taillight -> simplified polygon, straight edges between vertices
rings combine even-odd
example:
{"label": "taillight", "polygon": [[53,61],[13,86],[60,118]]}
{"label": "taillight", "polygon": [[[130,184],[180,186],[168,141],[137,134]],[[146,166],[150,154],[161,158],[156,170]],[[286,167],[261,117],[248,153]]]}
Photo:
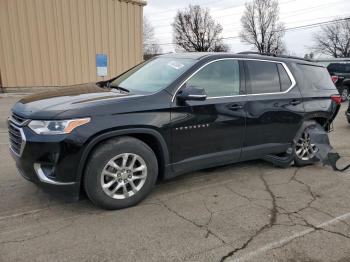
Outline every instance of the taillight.
{"label": "taillight", "polygon": [[333,101],[338,105],[340,105],[342,101],[342,99],[340,95],[332,95],[331,98],[332,102]]}
{"label": "taillight", "polygon": [[339,77],[335,75],[334,75],[332,76],[331,77],[331,78],[334,84],[338,81]]}

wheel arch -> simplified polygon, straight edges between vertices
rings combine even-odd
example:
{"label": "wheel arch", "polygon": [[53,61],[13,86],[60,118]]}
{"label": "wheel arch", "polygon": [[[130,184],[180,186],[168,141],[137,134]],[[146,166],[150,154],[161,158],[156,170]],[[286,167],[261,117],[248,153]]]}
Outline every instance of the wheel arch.
{"label": "wheel arch", "polygon": [[325,117],[317,117],[309,119],[309,121],[314,121],[319,124],[326,129],[327,132],[328,130],[327,131],[328,127],[328,119]]}
{"label": "wheel arch", "polygon": [[305,118],[303,122],[307,122],[314,121],[322,126],[328,133],[331,129],[331,122],[333,122],[329,120],[332,118],[328,115],[324,114],[319,114],[321,115],[314,116],[310,116],[307,118]]}
{"label": "wheel arch", "polygon": [[159,178],[162,179],[167,171],[167,167],[169,163],[169,153],[167,145],[162,135],[158,132],[150,128],[131,128],[122,130],[108,131],[103,133],[96,136],[86,145],[82,154],[78,168],[77,178],[77,182],[80,186],[80,189],[82,189],[82,182],[86,165],[86,163],[94,149],[101,143],[107,140],[117,137],[126,136],[133,137],[142,141],[150,147],[154,152],[156,156],[158,161],[159,171]]}

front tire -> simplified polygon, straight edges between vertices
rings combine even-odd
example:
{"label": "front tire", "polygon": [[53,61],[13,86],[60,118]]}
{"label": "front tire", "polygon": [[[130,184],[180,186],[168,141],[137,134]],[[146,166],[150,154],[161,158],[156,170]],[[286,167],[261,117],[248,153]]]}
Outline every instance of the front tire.
{"label": "front tire", "polygon": [[130,207],[135,205],[142,201],[151,191],[156,183],[158,172],[158,166],[157,159],[151,148],[140,140],[130,137],[119,137],[104,142],[95,149],[88,161],[84,177],[84,184],[85,190],[90,200],[96,205],[103,208],[112,210]]}

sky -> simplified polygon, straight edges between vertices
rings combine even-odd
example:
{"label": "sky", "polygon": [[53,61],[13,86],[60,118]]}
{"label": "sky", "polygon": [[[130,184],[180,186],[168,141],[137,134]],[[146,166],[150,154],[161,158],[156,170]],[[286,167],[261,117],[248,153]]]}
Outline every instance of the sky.
{"label": "sky", "polygon": [[[155,31],[155,36],[161,46],[163,53],[175,51],[173,44],[168,44],[173,42],[171,24],[178,9],[183,9],[191,5],[198,4],[209,9],[213,18],[223,26],[223,30],[222,37],[237,37],[231,39],[225,39],[224,42],[229,45],[231,52],[235,53],[239,52],[252,50],[252,46],[242,43],[238,37],[241,27],[240,20],[245,7],[244,4],[253,0],[160,0],[148,0],[144,10],[144,14],[149,20]],[[279,0],[280,12],[280,21],[284,23],[286,28],[291,28],[323,22],[350,16],[350,0]],[[320,26],[307,28],[291,30],[285,33],[284,40],[288,53],[292,55],[303,56],[307,53],[310,53],[313,45],[313,35],[320,30]],[[320,55],[315,56],[320,58]]]}

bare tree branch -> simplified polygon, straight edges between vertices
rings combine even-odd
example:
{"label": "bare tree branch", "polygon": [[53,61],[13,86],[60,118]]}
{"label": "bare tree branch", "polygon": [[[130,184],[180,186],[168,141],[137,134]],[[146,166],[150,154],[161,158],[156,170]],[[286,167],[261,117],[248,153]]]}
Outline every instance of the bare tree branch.
{"label": "bare tree branch", "polygon": [[241,19],[242,26],[243,28],[240,34],[241,41],[250,45],[254,46],[258,52],[263,53],[270,53],[279,54],[285,51],[284,43],[283,43],[282,39],[284,35],[285,29],[283,24],[279,22],[279,8],[277,0],[255,0],[251,3],[246,3],[246,8],[243,15]]}
{"label": "bare tree branch", "polygon": [[178,10],[172,25],[174,33],[174,41],[179,49],[191,52],[195,51],[200,52],[227,52],[229,48],[225,45],[223,43],[221,35],[222,31],[222,26],[214,21],[210,15],[209,10],[202,8],[198,5],[190,5],[187,9],[183,10]]}
{"label": "bare tree branch", "polygon": [[161,48],[157,40],[154,35],[154,29],[147,18],[148,17],[144,17],[143,30],[143,43],[144,57],[148,58],[153,56],[162,52]]}
{"label": "bare tree branch", "polygon": [[313,48],[312,48],[315,52],[331,56],[337,58],[345,58],[350,57],[350,17],[347,19],[326,25],[321,28],[320,32],[314,35],[314,40],[315,44]]}

